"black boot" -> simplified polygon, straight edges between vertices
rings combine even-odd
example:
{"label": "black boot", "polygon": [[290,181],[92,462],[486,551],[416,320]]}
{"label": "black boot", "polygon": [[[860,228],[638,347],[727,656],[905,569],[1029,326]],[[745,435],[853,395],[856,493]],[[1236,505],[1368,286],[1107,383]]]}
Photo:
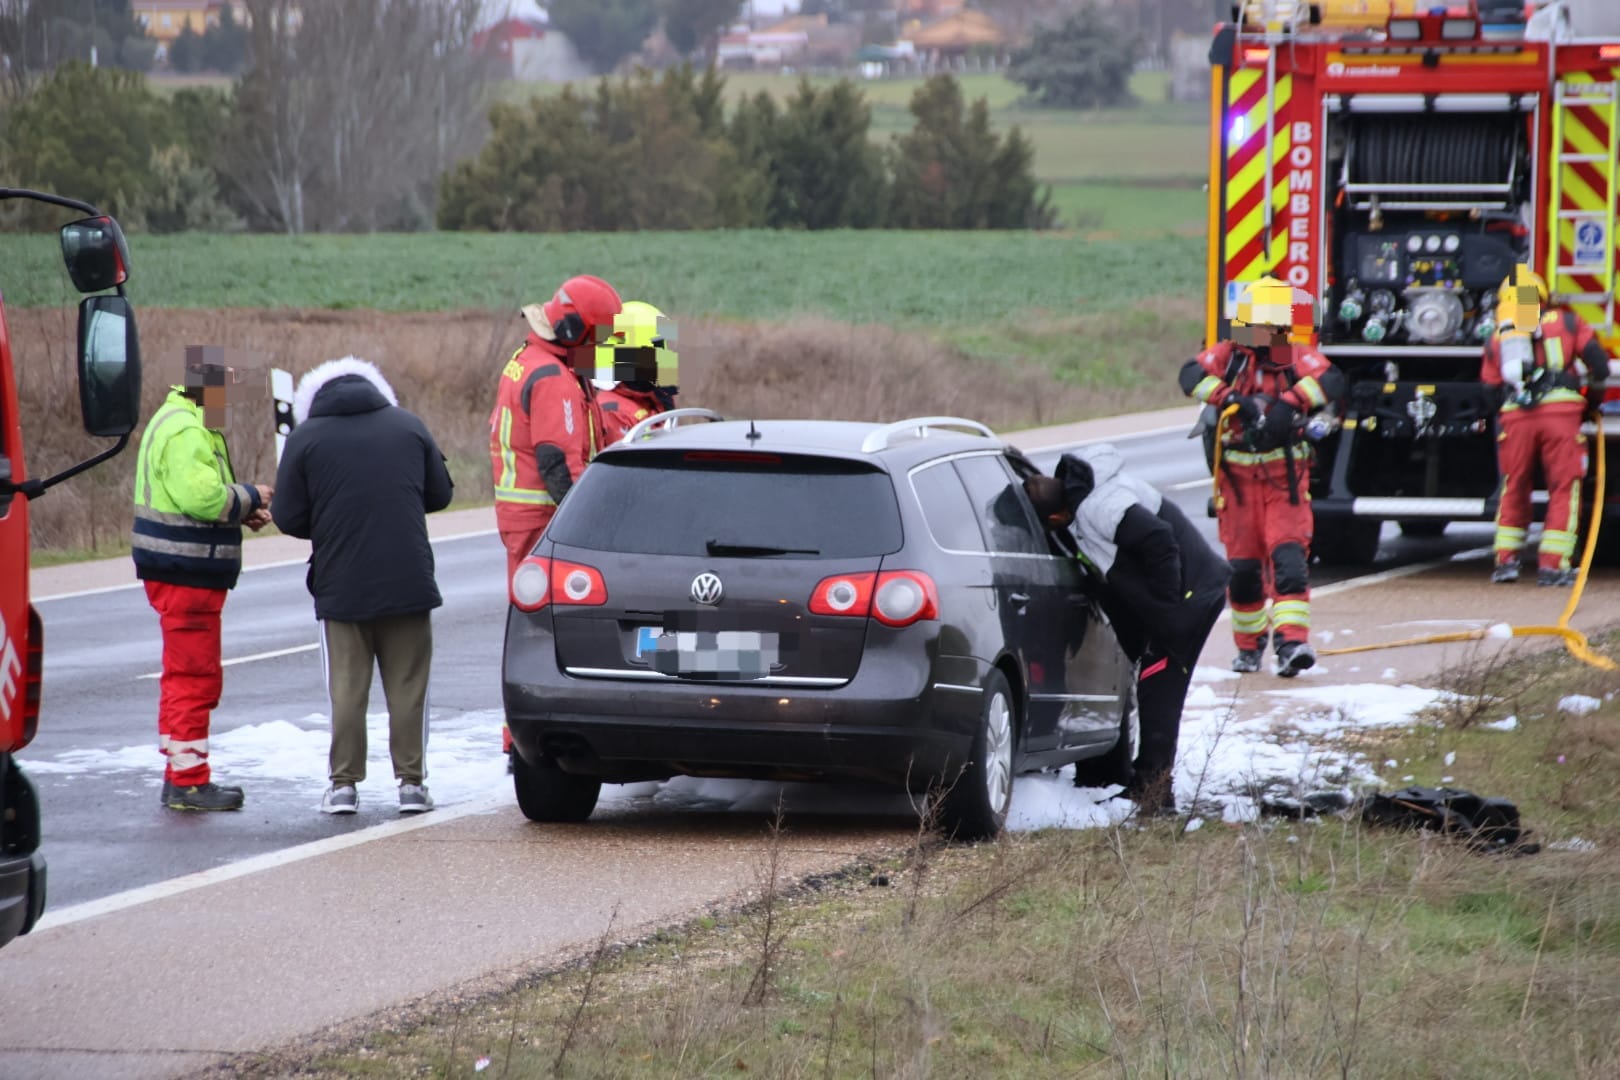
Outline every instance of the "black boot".
{"label": "black boot", "polygon": [[211,782],[199,785],[183,786],[175,785],[165,781],[163,789],[162,802],[168,808],[178,810],[223,811],[241,810],[244,802],[243,788],[235,786],[223,786]]}
{"label": "black boot", "polygon": [[1278,645],[1276,657],[1276,673],[1279,677],[1290,678],[1297,676],[1299,672],[1314,666],[1316,659],[1316,655],[1310,643],[1285,641]]}

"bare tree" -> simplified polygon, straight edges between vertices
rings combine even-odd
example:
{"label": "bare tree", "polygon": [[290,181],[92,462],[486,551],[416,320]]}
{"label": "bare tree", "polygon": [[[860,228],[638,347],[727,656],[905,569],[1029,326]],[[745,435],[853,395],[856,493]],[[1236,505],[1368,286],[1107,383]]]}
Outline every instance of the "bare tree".
{"label": "bare tree", "polygon": [[250,26],[249,67],[237,89],[236,119],[220,166],[259,225],[295,234],[310,231],[363,231],[419,225],[431,220],[433,193],[441,173],[479,145],[488,66],[472,47],[484,0],[347,0],[340,4],[313,4],[287,0],[246,0]]}

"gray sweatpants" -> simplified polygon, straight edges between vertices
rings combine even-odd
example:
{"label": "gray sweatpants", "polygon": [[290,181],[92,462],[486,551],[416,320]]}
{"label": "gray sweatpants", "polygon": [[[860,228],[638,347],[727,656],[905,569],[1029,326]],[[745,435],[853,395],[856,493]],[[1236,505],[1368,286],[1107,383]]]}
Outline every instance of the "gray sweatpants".
{"label": "gray sweatpants", "polygon": [[424,612],[357,623],[322,621],[323,656],[332,714],[332,734],[328,774],[333,785],[353,785],[365,780],[367,749],[366,715],[374,663],[380,673],[389,715],[389,740],[394,774],[399,781],[420,784],[425,778],[425,747],[427,736],[429,674],[432,654],[431,613]]}

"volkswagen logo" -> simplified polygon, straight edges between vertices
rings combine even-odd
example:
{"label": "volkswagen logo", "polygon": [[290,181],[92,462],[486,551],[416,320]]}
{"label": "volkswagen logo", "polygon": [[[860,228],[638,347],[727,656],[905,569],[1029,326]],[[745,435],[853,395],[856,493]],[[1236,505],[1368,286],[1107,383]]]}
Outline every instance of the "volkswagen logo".
{"label": "volkswagen logo", "polygon": [[692,600],[697,603],[712,606],[717,605],[723,597],[723,585],[720,578],[712,572],[705,572],[698,575],[693,581],[690,588],[690,595]]}

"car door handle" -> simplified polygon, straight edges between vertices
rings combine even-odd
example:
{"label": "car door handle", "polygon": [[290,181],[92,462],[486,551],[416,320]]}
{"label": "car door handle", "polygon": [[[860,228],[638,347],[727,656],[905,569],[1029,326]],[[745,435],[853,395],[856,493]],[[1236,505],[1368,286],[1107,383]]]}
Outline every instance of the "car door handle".
{"label": "car door handle", "polygon": [[1027,606],[1031,598],[1028,594],[1017,592],[1009,594],[1008,599],[1013,606],[1018,609],[1022,609]]}

